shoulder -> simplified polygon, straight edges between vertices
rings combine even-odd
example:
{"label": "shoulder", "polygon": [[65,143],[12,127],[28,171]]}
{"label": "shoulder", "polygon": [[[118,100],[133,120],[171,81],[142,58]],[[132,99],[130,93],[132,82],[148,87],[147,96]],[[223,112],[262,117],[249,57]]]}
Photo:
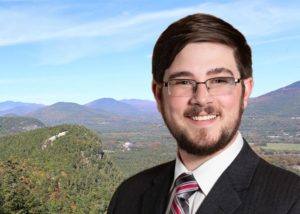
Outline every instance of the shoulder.
{"label": "shoulder", "polygon": [[246,163],[243,167],[252,166],[252,173],[248,176],[252,177],[251,182],[251,187],[255,189],[255,191],[260,193],[262,195],[271,197],[270,196],[278,194],[278,198],[284,198],[287,194],[289,199],[294,198],[300,197],[300,177],[297,175],[287,170],[281,168],[269,163],[260,157],[251,149],[246,149],[248,152],[245,159],[247,159]]}
{"label": "shoulder", "polygon": [[138,173],[135,175],[125,180],[119,187],[119,189],[125,188],[128,189],[128,187],[133,188],[137,188],[141,190],[142,187],[142,189],[144,188],[154,180],[152,179],[154,179],[159,176],[170,176],[171,172],[172,174],[174,169],[175,163],[175,161],[171,161],[166,163],[150,168]]}
{"label": "shoulder", "polygon": [[[239,171],[238,178],[234,178],[239,180],[242,175],[248,184],[252,182],[252,185],[259,185],[262,189],[262,187],[278,189],[290,188],[289,190],[295,189],[299,191],[300,185],[300,177],[297,175],[287,170],[281,168],[269,163],[256,154],[250,147],[247,142],[245,142],[243,148],[237,158],[233,165],[231,172],[234,171]],[[297,192],[300,194],[300,191]]]}
{"label": "shoulder", "polygon": [[141,203],[142,205],[142,199],[148,190],[152,189],[154,182],[158,183],[160,187],[166,183],[167,183],[173,179],[173,175],[174,171],[175,161],[171,161],[154,167],[143,171],[127,179],[118,187],[111,200],[108,209],[108,213],[124,213],[124,209],[128,213],[140,213]]}
{"label": "shoulder", "polygon": [[231,182],[238,193],[243,203],[239,210],[239,214],[247,210],[247,213],[260,213],[257,211],[262,211],[262,213],[287,213],[295,207],[298,208],[300,201],[300,177],[297,175],[291,172],[273,165],[267,162],[260,157],[251,149],[249,145],[245,142],[241,151],[237,157],[226,171],[225,175],[229,177]]}
{"label": "shoulder", "polygon": [[264,187],[277,192],[282,192],[283,195],[285,193],[283,192],[288,192],[289,196],[295,195],[296,196],[300,197],[300,177],[297,175],[287,170],[280,168],[269,163],[262,159],[260,159],[255,174],[253,183],[254,182],[260,184],[261,187]]}
{"label": "shoulder", "polygon": [[263,210],[267,211],[270,213],[291,213],[295,212],[299,208],[300,204],[300,177],[297,175],[291,172],[273,165],[267,162],[262,159],[260,159],[254,174],[250,187],[248,190],[247,202],[248,201],[256,202],[250,206],[253,206],[246,209]]}

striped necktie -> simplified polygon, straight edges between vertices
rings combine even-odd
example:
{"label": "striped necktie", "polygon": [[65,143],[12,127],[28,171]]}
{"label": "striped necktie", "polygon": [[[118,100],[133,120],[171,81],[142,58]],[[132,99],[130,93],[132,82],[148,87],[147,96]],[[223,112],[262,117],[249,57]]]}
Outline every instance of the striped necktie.
{"label": "striped necktie", "polygon": [[188,200],[190,196],[200,189],[193,175],[189,174],[183,173],[176,179],[174,187],[175,191],[175,195],[171,206],[170,213],[171,214],[189,214],[189,207]]}

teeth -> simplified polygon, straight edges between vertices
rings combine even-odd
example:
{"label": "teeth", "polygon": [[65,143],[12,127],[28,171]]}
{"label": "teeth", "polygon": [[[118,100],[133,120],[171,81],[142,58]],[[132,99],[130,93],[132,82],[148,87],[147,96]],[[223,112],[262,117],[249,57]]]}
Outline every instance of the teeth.
{"label": "teeth", "polygon": [[193,120],[198,121],[202,121],[211,120],[217,117],[215,116],[217,115],[208,115],[204,116],[196,116],[192,117]]}

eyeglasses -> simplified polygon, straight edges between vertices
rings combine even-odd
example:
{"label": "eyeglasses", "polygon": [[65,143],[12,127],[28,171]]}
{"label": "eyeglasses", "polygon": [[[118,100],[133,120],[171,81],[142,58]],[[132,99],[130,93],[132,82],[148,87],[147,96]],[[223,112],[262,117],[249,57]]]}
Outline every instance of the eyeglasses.
{"label": "eyeglasses", "polygon": [[210,78],[203,82],[198,82],[194,80],[190,79],[172,79],[166,82],[163,82],[163,86],[168,88],[168,94],[173,97],[189,97],[193,96],[196,92],[197,90],[198,84],[205,84],[206,87],[208,92],[211,96],[218,96],[227,95],[232,93],[236,85],[236,84],[241,82],[241,79],[236,79],[232,77],[216,77],[214,78]]}

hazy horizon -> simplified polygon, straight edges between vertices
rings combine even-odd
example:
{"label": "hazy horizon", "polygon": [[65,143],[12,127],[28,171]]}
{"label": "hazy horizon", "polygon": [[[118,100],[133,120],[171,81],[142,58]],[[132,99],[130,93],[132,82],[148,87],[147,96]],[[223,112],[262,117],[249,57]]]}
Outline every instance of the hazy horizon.
{"label": "hazy horizon", "polygon": [[[0,104],[6,102],[12,102],[29,103],[36,104],[49,105],[53,105],[53,104],[62,102],[67,103],[74,103],[82,105],[85,105],[91,102],[102,99],[112,99],[118,101],[134,100],[138,100],[155,102],[154,98],[152,99],[146,99],[132,98],[120,99],[116,99],[112,97],[101,97],[93,100],[87,101],[89,102],[82,103],[70,101],[64,100],[60,100],[52,103],[48,103],[30,102],[25,102],[21,100],[10,100],[0,101]],[[287,87],[285,86],[279,88],[261,95],[257,96],[258,97],[253,97],[253,96],[250,98],[255,98],[266,95],[267,94],[271,92],[275,91],[284,87]],[[297,82],[300,82],[300,81],[296,81],[292,83],[288,85],[286,86],[288,86]]]}

